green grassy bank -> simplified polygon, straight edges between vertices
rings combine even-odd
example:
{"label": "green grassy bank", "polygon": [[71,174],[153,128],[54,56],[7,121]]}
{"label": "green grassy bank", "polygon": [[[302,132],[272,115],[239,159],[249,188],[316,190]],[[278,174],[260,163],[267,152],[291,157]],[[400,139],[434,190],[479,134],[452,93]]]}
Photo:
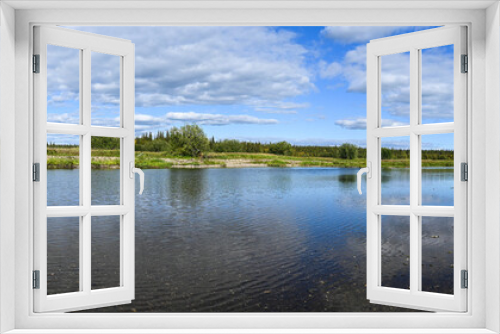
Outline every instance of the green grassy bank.
{"label": "green grassy bank", "polygon": [[[203,158],[197,158],[167,155],[163,152],[142,152],[138,151],[135,160],[136,167],[147,169],[190,168],[241,168],[264,167],[327,167],[360,168],[366,166],[366,159],[362,158],[350,159],[311,157],[299,157],[278,155],[267,153],[206,153]],[[79,167],[79,152],[77,146],[68,148],[48,148],[47,153],[47,168],[52,169],[71,169]],[[94,149],[92,153],[92,168],[99,169],[114,169],[119,168],[120,161],[119,156],[119,150]],[[426,159],[421,162],[424,167],[453,167],[453,159]],[[382,168],[409,168],[409,159],[383,159]]]}

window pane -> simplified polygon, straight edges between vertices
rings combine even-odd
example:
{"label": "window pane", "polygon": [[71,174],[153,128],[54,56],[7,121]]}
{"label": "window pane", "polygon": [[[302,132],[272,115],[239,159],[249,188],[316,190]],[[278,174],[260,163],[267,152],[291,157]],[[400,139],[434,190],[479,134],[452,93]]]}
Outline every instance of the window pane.
{"label": "window pane", "polygon": [[121,123],[120,120],[120,72],[121,64],[119,56],[104,54],[102,53],[92,52],[91,57],[91,124],[95,126],[104,126],[119,127]]}
{"label": "window pane", "polygon": [[391,137],[389,138],[381,138],[381,161],[382,165],[381,174],[381,205],[410,205],[410,162],[409,137]]}
{"label": "window pane", "polygon": [[47,48],[47,122],[75,124],[80,124],[80,56],[81,50],[58,46],[48,45]]}
{"label": "window pane", "polygon": [[435,134],[433,135],[425,135],[421,136],[422,152],[422,205],[454,206],[454,159],[454,134]]}
{"label": "window pane", "polygon": [[47,206],[76,206],[80,205],[80,172],[79,168],[80,140],[80,136],[75,135],[55,134],[47,134]]}
{"label": "window pane", "polygon": [[91,137],[92,157],[91,190],[91,205],[120,205],[120,182],[121,178],[120,167],[120,138],[96,137]]}
{"label": "window pane", "polygon": [[409,289],[410,279],[410,216],[381,216],[381,243],[382,265],[382,286],[405,289]]}
{"label": "window pane", "polygon": [[421,108],[422,124],[428,123],[453,122],[454,118],[454,45],[447,46],[443,46],[421,50],[421,62],[422,66],[421,71],[422,75],[421,82]]}
{"label": "window pane", "polygon": [[453,286],[454,282],[453,278],[454,272],[454,219],[447,217],[421,217],[422,227],[422,291],[453,294]]}
{"label": "window pane", "polygon": [[92,289],[100,289],[120,286],[120,229],[121,221],[120,216],[95,216],[91,218],[92,226],[92,263],[91,265],[92,271],[91,275]]}
{"label": "window pane", "polygon": [[80,290],[79,281],[79,235],[80,217],[67,217],[61,218],[57,218],[47,218],[47,294],[56,294],[72,292],[76,292]]}
{"label": "window pane", "polygon": [[382,56],[381,57],[381,126],[386,127],[406,125],[410,123],[409,119],[410,111],[410,56],[409,52]]}

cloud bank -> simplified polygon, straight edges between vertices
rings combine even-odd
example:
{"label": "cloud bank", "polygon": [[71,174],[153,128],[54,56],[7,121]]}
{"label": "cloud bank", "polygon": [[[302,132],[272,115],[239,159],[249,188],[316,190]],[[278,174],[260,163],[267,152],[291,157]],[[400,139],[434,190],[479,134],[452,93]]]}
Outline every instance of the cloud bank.
{"label": "cloud bank", "polygon": [[[312,74],[305,64],[306,49],[295,41],[295,34],[289,31],[268,27],[78,27],[78,30],[119,37],[140,42],[141,47],[136,49],[136,107],[155,107],[185,105],[243,105],[255,107],[266,106],[279,110],[284,108],[286,100],[306,93],[313,89]],[[119,66],[118,57],[92,53],[92,84],[93,102],[105,104],[116,104],[119,100]],[[73,75],[78,67],[78,57],[68,57],[68,51],[60,48],[52,52],[49,64],[49,71],[56,73],[59,81],[49,82],[49,94],[57,96],[63,87],[67,96],[78,96],[78,78]]]}

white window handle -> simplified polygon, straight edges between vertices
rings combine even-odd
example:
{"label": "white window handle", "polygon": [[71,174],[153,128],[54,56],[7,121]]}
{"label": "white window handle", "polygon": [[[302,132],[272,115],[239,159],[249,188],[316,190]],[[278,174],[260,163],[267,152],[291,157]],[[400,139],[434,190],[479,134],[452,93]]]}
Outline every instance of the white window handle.
{"label": "white window handle", "polygon": [[368,161],[367,166],[368,167],[360,169],[357,174],[357,188],[360,195],[362,194],[361,185],[361,178],[363,173],[367,173],[367,177],[370,178],[371,178],[371,162],[369,162]]}
{"label": "white window handle", "polygon": [[134,167],[134,162],[130,162],[129,165],[129,175],[131,179],[134,179],[135,175],[134,175],[135,173],[139,174],[140,180],[140,189],[139,194],[142,195],[144,188],[144,173],[141,169],[137,168]]}

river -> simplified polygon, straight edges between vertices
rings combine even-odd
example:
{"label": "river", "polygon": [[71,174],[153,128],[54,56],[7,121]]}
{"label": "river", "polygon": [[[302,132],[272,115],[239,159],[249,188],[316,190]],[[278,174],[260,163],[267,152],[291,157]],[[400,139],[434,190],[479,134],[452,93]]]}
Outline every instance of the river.
{"label": "river", "polygon": [[[356,187],[356,169],[333,168],[243,168],[241,169],[145,170],[145,190],[142,196],[136,195],[136,299],[130,304],[93,310],[105,312],[344,312],[405,311],[400,309],[372,304],[366,300],[366,196],[358,194]],[[423,264],[423,288],[427,291],[453,293],[453,220],[449,218],[427,218],[422,224]],[[48,289],[51,294],[78,290],[78,218],[50,218],[48,224]],[[92,218],[92,285],[95,289],[119,285],[119,219],[115,217]],[[382,285],[407,289],[409,282],[409,217],[382,217],[383,278]],[[453,169],[428,168],[423,171],[422,200],[425,205],[453,205]],[[48,205],[74,205],[78,203],[78,170],[48,170]],[[382,177],[382,204],[409,204],[409,169],[384,169]],[[119,172],[115,170],[92,170],[92,204],[116,204],[119,197]]]}

